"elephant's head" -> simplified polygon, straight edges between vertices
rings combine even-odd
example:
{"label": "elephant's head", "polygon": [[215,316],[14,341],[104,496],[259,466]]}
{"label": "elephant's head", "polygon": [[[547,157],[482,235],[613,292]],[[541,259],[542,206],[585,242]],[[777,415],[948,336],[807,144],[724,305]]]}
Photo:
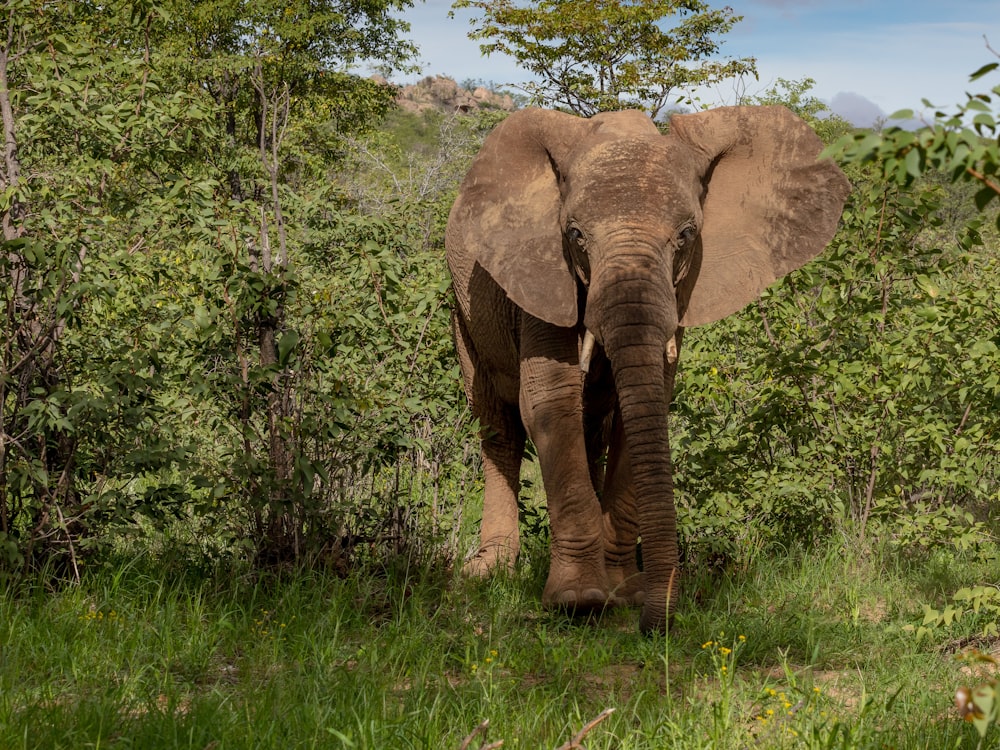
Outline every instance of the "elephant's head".
{"label": "elephant's head", "polygon": [[449,223],[449,244],[474,249],[476,260],[523,311],[559,327],[584,326],[602,344],[612,363],[637,494],[647,594],[641,625],[645,630],[665,627],[668,590],[675,594],[676,536],[664,397],[664,352],[679,326],[706,324],[741,309],[771,283],[818,254],[833,236],[850,185],[833,162],[817,160],[823,145],[807,124],[782,107],[734,107],[672,117],[668,135],[662,135],[646,116],[632,111],[603,114],[587,119],[545,110],[524,110],[511,115],[487,139],[463,185]]}

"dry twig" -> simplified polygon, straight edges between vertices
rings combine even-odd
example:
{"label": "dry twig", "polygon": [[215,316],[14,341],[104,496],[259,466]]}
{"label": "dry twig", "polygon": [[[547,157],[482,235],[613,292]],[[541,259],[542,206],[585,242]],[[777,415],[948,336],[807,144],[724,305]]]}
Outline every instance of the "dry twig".
{"label": "dry twig", "polygon": [[590,721],[567,743],[559,747],[557,750],[585,750],[582,744],[582,740],[590,731],[614,712],[615,708],[608,708],[603,711],[596,717]]}
{"label": "dry twig", "polygon": [[[485,719],[465,738],[459,748],[459,750],[468,750],[471,746],[472,741],[479,735],[485,733],[489,725],[489,719]],[[496,750],[503,746],[503,739],[494,743],[481,745],[478,750]]]}

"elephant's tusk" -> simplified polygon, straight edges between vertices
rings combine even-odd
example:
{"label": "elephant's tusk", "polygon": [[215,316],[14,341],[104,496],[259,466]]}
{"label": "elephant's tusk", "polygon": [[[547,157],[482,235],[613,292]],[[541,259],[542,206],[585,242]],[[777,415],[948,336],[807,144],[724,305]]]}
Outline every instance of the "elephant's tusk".
{"label": "elephant's tusk", "polygon": [[672,336],[668,341],[666,345],[666,354],[668,364],[673,364],[677,362],[679,356],[677,344],[676,336]]}
{"label": "elephant's tusk", "polygon": [[585,373],[589,372],[590,361],[592,356],[595,343],[595,336],[591,331],[585,330],[580,356],[580,368]]}

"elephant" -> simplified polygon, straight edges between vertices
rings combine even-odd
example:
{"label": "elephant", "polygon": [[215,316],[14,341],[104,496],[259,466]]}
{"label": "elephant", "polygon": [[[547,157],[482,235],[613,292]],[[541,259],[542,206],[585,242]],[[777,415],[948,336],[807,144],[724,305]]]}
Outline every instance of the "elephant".
{"label": "elephant", "polygon": [[[680,573],[672,472],[667,423],[683,329],[724,318],[758,297],[767,286],[820,253],[835,233],[850,184],[834,162],[818,159],[823,145],[809,125],[782,106],[736,106],[672,116],[667,135],[637,110],[603,113],[587,118],[533,107],[512,113],[487,136],[462,183],[448,219],[445,246],[455,300],[452,326],[467,399],[480,424],[484,479],[484,503],[478,552],[465,564],[466,573],[481,575],[512,566],[519,551],[517,498],[526,437],[536,446],[551,530],[549,571],[542,595],[543,607],[587,612],[622,603],[641,605],[640,630],[664,632],[678,601]],[[642,573],[636,559],[637,541],[641,541]]]}

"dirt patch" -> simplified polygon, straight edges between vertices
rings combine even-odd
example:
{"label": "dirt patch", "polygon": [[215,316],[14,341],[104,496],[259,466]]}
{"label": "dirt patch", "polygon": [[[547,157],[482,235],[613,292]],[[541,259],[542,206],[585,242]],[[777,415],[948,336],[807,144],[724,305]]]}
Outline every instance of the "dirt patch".
{"label": "dirt patch", "polygon": [[[863,689],[857,672],[853,670],[825,670],[803,667],[791,671],[796,677],[794,682],[799,688],[807,687],[819,695],[823,695],[845,709],[853,709],[860,706]],[[762,673],[767,680],[773,680],[776,685],[786,685],[789,681],[786,669],[775,667]]]}

